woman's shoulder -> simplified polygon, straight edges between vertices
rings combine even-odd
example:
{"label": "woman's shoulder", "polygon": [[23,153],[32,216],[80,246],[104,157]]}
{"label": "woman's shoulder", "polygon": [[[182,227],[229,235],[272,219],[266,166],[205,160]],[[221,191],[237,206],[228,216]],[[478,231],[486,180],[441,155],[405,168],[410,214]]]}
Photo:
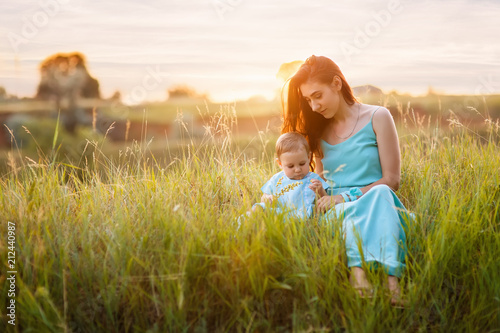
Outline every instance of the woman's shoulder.
{"label": "woman's shoulder", "polygon": [[372,126],[375,133],[385,130],[388,126],[390,127],[394,126],[394,121],[393,117],[391,113],[386,107],[382,106],[378,106],[373,110],[372,121]]}
{"label": "woman's shoulder", "polygon": [[383,118],[388,114],[391,115],[387,108],[377,105],[366,104],[360,103],[360,107],[359,112],[360,112],[358,130],[360,130],[370,123],[377,122],[378,119]]}
{"label": "woman's shoulder", "polygon": [[373,105],[372,107],[371,105],[373,112],[372,110],[374,118],[375,117],[379,117],[385,115],[391,115],[390,111],[385,107],[383,106],[379,106]]}
{"label": "woman's shoulder", "polygon": [[390,114],[389,110],[386,107],[378,105],[365,104],[361,104],[361,113],[366,116],[371,117],[380,117],[381,114]]}

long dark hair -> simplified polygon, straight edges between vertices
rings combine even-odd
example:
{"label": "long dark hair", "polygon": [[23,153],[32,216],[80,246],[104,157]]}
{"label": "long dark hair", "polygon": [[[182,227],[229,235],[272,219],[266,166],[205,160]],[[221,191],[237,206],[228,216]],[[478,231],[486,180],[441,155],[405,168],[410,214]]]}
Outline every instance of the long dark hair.
{"label": "long dark hair", "polygon": [[[305,136],[309,144],[312,153],[316,156],[323,157],[319,143],[328,122],[324,117],[317,113],[312,111],[311,107],[302,95],[300,91],[300,86],[308,80],[312,80],[326,84],[331,84],[335,75],[341,79],[342,83],[341,93],[347,104],[352,105],[356,102],[356,100],[349,85],[337,64],[327,57],[312,55],[302,64],[298,70],[285,84],[282,90],[282,98],[283,124],[281,129],[281,133],[294,132],[298,132]],[[310,166],[314,171],[314,160],[312,156],[310,162]]]}

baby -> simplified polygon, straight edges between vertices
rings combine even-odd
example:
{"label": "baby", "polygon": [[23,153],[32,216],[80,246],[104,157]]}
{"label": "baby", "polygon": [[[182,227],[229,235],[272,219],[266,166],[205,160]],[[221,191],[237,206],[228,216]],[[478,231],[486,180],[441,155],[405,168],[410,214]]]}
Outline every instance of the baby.
{"label": "baby", "polygon": [[276,142],[276,160],[282,171],[271,177],[269,181],[265,183],[261,189],[264,194],[261,199],[261,203],[253,204],[252,211],[259,209],[265,209],[271,206],[279,212],[285,211],[292,216],[303,218],[308,218],[312,216],[314,211],[314,202],[317,195],[320,197],[327,195],[326,190],[329,186],[320,176],[313,172],[309,172],[309,163],[311,156],[310,148],[307,141],[301,134],[294,132],[290,132],[281,135]]}

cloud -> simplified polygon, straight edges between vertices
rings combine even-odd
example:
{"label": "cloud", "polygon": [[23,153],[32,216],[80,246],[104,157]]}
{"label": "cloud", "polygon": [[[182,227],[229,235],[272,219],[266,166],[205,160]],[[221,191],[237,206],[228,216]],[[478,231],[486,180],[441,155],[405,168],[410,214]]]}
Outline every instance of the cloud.
{"label": "cloud", "polygon": [[313,54],[330,56],[356,84],[375,83],[387,89],[414,90],[419,91],[433,85],[452,92],[457,89],[467,89],[469,83],[462,83],[465,75],[470,82],[487,70],[494,75],[500,75],[500,46],[497,35],[500,30],[500,4],[495,1],[400,1],[402,9],[400,13],[392,14],[389,23],[348,61],[339,46],[342,42],[352,43],[359,31],[364,32],[369,22],[377,22],[376,14],[387,9],[390,2],[320,0],[313,2],[287,0],[269,1],[261,0],[221,1],[232,6],[220,16],[212,0],[170,1],[155,0],[147,2],[110,0],[105,2],[90,1],[80,6],[61,6],[61,11],[52,17],[47,25],[39,28],[38,34],[20,47],[17,54],[5,40],[9,32],[21,33],[25,20],[41,9],[39,3],[30,1],[3,2],[0,6],[0,34],[4,39],[0,46],[2,84],[9,91],[15,89],[22,95],[33,95],[38,81],[37,64],[50,54],[58,52],[81,51],[87,56],[90,70],[101,80],[103,90],[126,89],[141,79],[146,66],[159,66],[171,75],[167,82],[188,83],[215,96],[232,95],[242,92],[272,90],[282,85],[274,76],[282,63],[304,59]]}

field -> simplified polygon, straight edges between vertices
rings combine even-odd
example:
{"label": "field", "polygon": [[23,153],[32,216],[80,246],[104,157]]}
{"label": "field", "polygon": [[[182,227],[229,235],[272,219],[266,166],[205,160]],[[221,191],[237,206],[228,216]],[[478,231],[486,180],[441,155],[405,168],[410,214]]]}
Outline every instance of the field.
{"label": "field", "polygon": [[[262,131],[253,137],[241,138],[232,134],[233,115],[223,110],[212,115],[203,138],[194,140],[187,130],[179,145],[153,149],[154,142],[146,140],[129,144],[113,156],[107,153],[115,148],[103,137],[89,139],[80,156],[63,158],[59,127],[54,130],[51,149],[26,157],[22,150],[9,150],[0,183],[0,255],[2,266],[0,288],[3,296],[0,300],[1,326],[12,332],[418,332],[436,331],[457,332],[499,332],[500,322],[500,125],[486,115],[477,115],[481,129],[468,127],[455,118],[422,122],[402,108],[397,122],[402,153],[402,180],[398,195],[408,209],[417,215],[407,231],[408,255],[401,286],[408,305],[404,310],[390,307],[382,272],[374,271],[368,275],[375,288],[375,298],[361,300],[349,284],[340,221],[320,225],[317,220],[282,222],[283,216],[264,214],[253,217],[237,230],[236,219],[260,198],[259,187],[278,169],[273,162],[273,148],[277,133]],[[8,288],[8,221],[15,223],[16,262],[16,327],[7,323]]]}

